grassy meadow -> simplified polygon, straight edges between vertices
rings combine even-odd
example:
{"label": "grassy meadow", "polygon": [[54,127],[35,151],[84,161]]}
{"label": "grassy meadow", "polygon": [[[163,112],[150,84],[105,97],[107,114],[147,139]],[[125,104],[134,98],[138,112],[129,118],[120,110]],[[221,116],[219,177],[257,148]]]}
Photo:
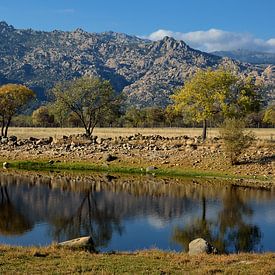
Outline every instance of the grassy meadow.
{"label": "grassy meadow", "polygon": [[18,247],[0,246],[1,257],[0,258],[0,270],[1,274],[16,274],[20,273],[29,274],[74,274],[78,273],[91,274],[218,274],[274,274],[275,268],[274,253],[256,254],[209,255],[190,256],[186,253],[177,253],[154,250],[142,251],[131,253],[93,254],[88,252],[71,250],[67,248],[57,248],[53,246],[43,248],[27,247]]}
{"label": "grassy meadow", "polygon": [[[152,135],[156,134],[167,137],[172,137],[186,135],[191,137],[196,136],[200,136],[202,132],[202,128],[95,128],[93,134],[103,138],[105,137],[109,137],[128,136],[139,133],[143,135]],[[60,137],[64,135],[71,135],[75,134],[84,133],[84,128],[36,128],[14,127],[9,128],[9,135],[14,135],[18,137],[23,139],[28,138],[31,136],[38,138],[49,137],[49,136],[56,137]],[[249,130],[253,131],[257,138],[270,140],[271,139],[275,139],[275,128],[252,128]],[[214,137],[219,135],[218,128],[208,128],[208,137]]]}

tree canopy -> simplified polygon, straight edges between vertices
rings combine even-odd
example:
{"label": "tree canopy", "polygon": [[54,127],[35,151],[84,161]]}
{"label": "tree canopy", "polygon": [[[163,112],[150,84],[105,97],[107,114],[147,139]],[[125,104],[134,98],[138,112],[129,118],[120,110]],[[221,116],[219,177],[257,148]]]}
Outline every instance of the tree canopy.
{"label": "tree canopy", "polygon": [[81,77],[81,78],[57,84],[51,91],[55,99],[54,108],[58,110],[62,110],[62,115],[69,115],[72,111],[78,117],[82,124],[85,129],[87,136],[91,136],[94,128],[99,121],[99,120],[103,118],[106,113],[117,103],[117,99],[115,95],[114,91],[109,81],[103,80],[99,78],[93,77]]}
{"label": "tree canopy", "polygon": [[7,134],[10,123],[13,116],[19,113],[23,110],[21,109],[26,106],[27,103],[35,97],[35,93],[24,85],[14,84],[7,84],[0,87],[0,108],[1,130],[1,136],[7,137]]}
{"label": "tree canopy", "polygon": [[214,119],[219,114],[225,117],[239,117],[245,115],[250,111],[258,109],[259,107],[258,87],[254,84],[253,79],[248,77],[243,79],[232,74],[231,72],[220,69],[215,71],[216,70],[207,69],[209,70],[200,70],[195,74],[193,78],[186,82],[184,86],[175,93],[172,97],[174,101],[176,111],[184,112],[191,120],[198,122],[203,122],[203,132],[202,136],[204,140],[206,137],[207,121]]}

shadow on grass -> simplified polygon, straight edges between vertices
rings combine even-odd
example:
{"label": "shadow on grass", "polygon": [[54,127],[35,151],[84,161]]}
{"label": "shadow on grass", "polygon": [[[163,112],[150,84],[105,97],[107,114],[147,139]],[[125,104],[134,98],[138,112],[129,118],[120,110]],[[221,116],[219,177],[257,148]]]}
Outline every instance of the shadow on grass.
{"label": "shadow on grass", "polygon": [[270,162],[275,161],[275,155],[271,155],[273,156],[267,156],[263,157],[255,158],[248,160],[242,160],[237,163],[237,165],[251,164],[255,164],[255,163],[259,164],[263,164],[272,163]]}

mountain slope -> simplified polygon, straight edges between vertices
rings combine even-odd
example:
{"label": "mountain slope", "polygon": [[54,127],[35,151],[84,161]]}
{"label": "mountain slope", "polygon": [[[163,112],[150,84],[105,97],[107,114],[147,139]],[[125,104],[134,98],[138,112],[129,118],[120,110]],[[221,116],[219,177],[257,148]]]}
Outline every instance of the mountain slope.
{"label": "mountain slope", "polygon": [[275,53],[270,53],[253,51],[241,49],[237,50],[231,51],[216,51],[211,53],[213,54],[222,57],[227,57],[244,62],[250,63],[253,64],[271,64],[275,65]]}
{"label": "mountain slope", "polygon": [[40,100],[44,100],[46,91],[52,87],[56,82],[86,75],[98,76],[110,80],[117,92],[126,94],[128,103],[140,106],[166,106],[170,101],[169,97],[177,87],[181,86],[198,68],[225,66],[246,74],[252,72],[256,75],[261,75],[263,71],[262,67],[257,67],[198,51],[191,48],[182,41],[178,41],[167,37],[155,42],[123,34],[111,32],[99,33],[89,33],[80,29],[70,32],[57,31],[47,32],[29,30],[18,30],[4,22],[0,22],[0,84],[10,82],[23,83],[35,90]]}

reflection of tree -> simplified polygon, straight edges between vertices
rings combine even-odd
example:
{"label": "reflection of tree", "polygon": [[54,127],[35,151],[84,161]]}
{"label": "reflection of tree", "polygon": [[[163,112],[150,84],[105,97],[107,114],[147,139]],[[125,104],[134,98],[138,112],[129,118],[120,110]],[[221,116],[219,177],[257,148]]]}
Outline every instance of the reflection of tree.
{"label": "reflection of tree", "polygon": [[11,203],[6,186],[0,186],[0,233],[3,235],[20,235],[29,230],[33,227],[30,221],[28,221],[26,217],[16,209],[12,203]]}
{"label": "reflection of tree", "polygon": [[184,228],[176,227],[172,238],[175,242],[180,244],[187,252],[189,242],[196,238],[201,237],[212,243],[220,252],[248,252],[254,250],[260,242],[261,236],[259,228],[255,225],[246,223],[245,219],[253,214],[252,209],[242,200],[237,188],[233,187],[225,193],[223,197],[223,207],[218,216],[216,221],[206,220],[206,201],[204,197],[202,199],[203,210],[201,219],[194,219],[191,224],[185,226]]}
{"label": "reflection of tree", "polygon": [[120,224],[120,220],[115,213],[115,209],[109,209],[105,207],[100,208],[97,203],[97,194],[92,192],[91,190],[86,190],[84,194],[83,198],[76,212],[71,216],[67,218],[63,217],[63,218],[58,217],[57,219],[53,221],[54,225],[54,239],[58,240],[63,239],[70,239],[75,238],[81,236],[88,235],[92,236],[94,243],[96,247],[101,246],[106,246],[110,240],[112,236],[114,230],[118,231],[120,235],[122,232],[122,228]]}
{"label": "reflection of tree", "polygon": [[246,217],[249,217],[253,215],[253,211],[243,200],[239,194],[237,188],[232,187],[226,194],[223,198],[223,208],[219,214],[218,218],[219,222],[220,233],[226,241],[226,246],[228,250],[232,250],[236,252],[242,251],[243,252],[248,252],[254,250],[260,242],[261,236],[260,229],[255,225],[250,224],[245,221]]}

